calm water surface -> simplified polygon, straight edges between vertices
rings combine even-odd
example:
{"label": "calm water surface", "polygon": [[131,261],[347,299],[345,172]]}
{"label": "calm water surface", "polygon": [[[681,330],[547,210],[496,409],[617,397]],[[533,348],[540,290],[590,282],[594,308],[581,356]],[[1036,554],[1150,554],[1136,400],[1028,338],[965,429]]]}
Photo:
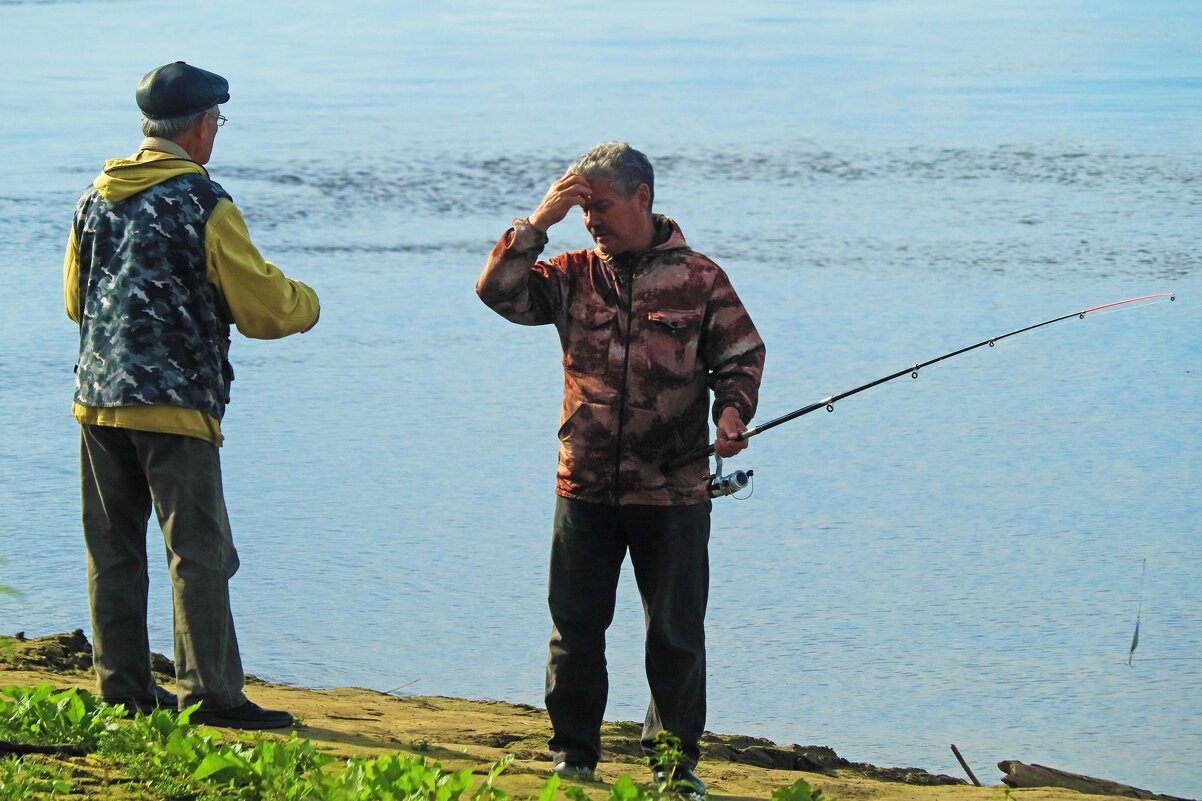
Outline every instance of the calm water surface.
{"label": "calm water surface", "polygon": [[[210,169],[242,206],[260,249],[322,295],[322,323],[308,336],[267,343],[238,339],[223,467],[243,567],[232,586],[246,668],[271,680],[539,703],[549,621],[543,604],[561,374],[554,332],[508,325],[477,302],[472,288],[486,252],[512,217],[526,215],[574,156],[597,141],[620,137],[647,151],[658,169],[657,207],[679,220],[690,242],[725,266],[769,345],[761,421],[968,343],[1064,313],[1147,292],[1176,291],[1177,302],[1063,324],[980,351],[765,434],[738,463],[757,472],[753,498],[716,502],[710,621],[710,729],[833,746],[847,758],[961,774],[947,746],[954,741],[987,782],[1000,759],[1034,761],[1178,795],[1202,797],[1202,558],[1199,553],[1200,347],[1198,219],[1202,209],[1202,12],[1194,2],[1013,2],[989,11],[958,2],[821,1],[811,3],[602,5],[447,3],[426,9],[391,3],[290,4],[288,13],[219,1],[186,26],[176,5],[159,2],[1,2],[0,119],[0,580],[24,594],[0,599],[0,630],[41,634],[88,625],[77,501],[77,431],[68,411],[76,335],[61,309],[61,258],[73,202],[105,158],[130,153],[138,140],[132,88],[147,69],[179,57],[229,76],[234,93]],[[639,719],[646,701],[637,592],[627,575],[610,639],[611,719]],[[162,569],[152,573],[151,641],[170,651],[169,592]],[[576,213],[552,232],[555,251],[588,243]],[[1132,668],[1124,663],[1141,603],[1141,642]]]}

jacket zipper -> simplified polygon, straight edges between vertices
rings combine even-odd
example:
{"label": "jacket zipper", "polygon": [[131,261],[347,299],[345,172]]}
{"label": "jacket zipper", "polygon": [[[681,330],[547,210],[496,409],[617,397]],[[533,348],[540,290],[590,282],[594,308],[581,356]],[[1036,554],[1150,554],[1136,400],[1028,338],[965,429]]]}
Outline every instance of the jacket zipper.
{"label": "jacket zipper", "polygon": [[626,277],[626,310],[627,322],[624,346],[621,388],[619,397],[617,433],[613,487],[615,505],[620,505],[620,475],[623,447],[624,415],[628,392],[628,375],[631,337],[633,324],[632,307],[633,284],[636,265],[632,265]]}

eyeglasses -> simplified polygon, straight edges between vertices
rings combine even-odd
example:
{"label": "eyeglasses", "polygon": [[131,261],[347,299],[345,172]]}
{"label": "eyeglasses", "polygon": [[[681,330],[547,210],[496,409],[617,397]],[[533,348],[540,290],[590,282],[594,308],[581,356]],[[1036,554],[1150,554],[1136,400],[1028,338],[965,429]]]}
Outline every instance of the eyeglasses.
{"label": "eyeglasses", "polygon": [[220,114],[216,114],[213,118],[217,127],[221,127],[227,122],[227,118]]}

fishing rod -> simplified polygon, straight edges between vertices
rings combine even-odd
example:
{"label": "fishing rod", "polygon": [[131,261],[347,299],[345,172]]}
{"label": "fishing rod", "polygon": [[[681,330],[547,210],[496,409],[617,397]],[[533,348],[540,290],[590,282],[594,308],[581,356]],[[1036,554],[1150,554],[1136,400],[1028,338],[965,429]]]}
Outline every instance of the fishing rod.
{"label": "fishing rod", "polygon": [[[950,352],[924,362],[916,364],[862,385],[820,400],[759,425],[746,429],[736,439],[745,440],[802,416],[824,408],[829,412],[834,412],[834,403],[909,374],[915,380],[922,369],[985,346],[992,347],[1002,340],[1046,326],[1076,317],[1082,319],[1091,314],[1108,310],[1116,311],[1141,301],[1158,302],[1175,300],[1175,293],[1157,293],[1108,303],[1058,317],[1014,330]],[[751,471],[737,471],[728,476],[722,476],[720,461],[717,472],[710,480],[710,493],[713,498],[731,494],[747,485]],[[715,453],[714,444],[681,456],[667,463],[663,469],[668,472]]]}

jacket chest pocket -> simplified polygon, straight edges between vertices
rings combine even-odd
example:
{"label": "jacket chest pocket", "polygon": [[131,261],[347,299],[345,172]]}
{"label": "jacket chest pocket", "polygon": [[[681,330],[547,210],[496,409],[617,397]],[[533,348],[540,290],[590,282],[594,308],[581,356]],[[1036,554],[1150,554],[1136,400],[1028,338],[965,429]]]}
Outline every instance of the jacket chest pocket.
{"label": "jacket chest pocket", "polygon": [[594,373],[605,373],[608,366],[615,333],[616,309],[598,304],[576,301],[568,309],[567,325],[563,335],[563,363],[566,368],[577,372]]}
{"label": "jacket chest pocket", "polygon": [[664,375],[670,378],[682,380],[691,379],[701,368],[697,361],[702,319],[701,311],[694,310],[682,310],[663,309],[647,312],[646,344],[647,368],[649,375]]}

